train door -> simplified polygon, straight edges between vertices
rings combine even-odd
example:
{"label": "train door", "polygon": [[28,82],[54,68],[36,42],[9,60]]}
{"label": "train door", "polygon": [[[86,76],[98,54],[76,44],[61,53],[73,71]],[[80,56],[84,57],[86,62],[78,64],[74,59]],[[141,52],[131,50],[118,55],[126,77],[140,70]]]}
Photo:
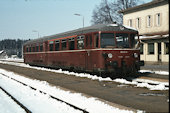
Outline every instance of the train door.
{"label": "train door", "polygon": [[78,55],[77,57],[78,59],[77,58],[78,62],[77,65],[81,68],[86,70],[86,51],[84,50],[85,48],[85,44],[84,39],[85,41],[85,36],[83,35],[79,35],[81,36],[77,36],[77,41],[76,45],[77,43],[76,47],[77,45],[77,50],[80,50]]}
{"label": "train door", "polygon": [[86,50],[85,57],[85,66],[86,70],[90,70],[92,66],[91,65],[91,51],[90,50]]}
{"label": "train door", "polygon": [[85,46],[86,44],[86,49],[85,62],[85,66],[86,70],[91,70],[92,68],[92,66],[91,61],[92,63],[91,59],[91,55],[92,41],[92,34],[87,35],[85,36],[86,40],[85,42],[86,42]]}

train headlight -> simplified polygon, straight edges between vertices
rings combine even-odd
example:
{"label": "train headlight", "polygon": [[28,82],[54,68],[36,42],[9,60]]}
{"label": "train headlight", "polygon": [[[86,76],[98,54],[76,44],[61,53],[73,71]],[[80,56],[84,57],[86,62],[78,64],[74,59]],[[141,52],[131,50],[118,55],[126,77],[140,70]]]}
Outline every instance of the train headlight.
{"label": "train headlight", "polygon": [[134,53],[134,58],[137,58],[138,56],[138,54],[136,53]]}
{"label": "train headlight", "polygon": [[113,57],[112,53],[108,53],[108,58],[112,58]]}

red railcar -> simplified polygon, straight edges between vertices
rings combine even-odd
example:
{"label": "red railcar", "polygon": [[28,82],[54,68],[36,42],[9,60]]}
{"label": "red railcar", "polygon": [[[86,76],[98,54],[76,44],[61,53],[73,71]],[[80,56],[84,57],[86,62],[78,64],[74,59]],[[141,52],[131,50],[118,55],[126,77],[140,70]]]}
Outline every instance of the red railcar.
{"label": "red railcar", "polygon": [[44,66],[46,67],[59,68],[71,70],[75,70],[89,72],[109,72],[114,73],[121,72],[125,74],[138,71],[142,65],[144,65],[142,61],[140,61],[140,52],[138,48],[135,48],[136,40],[135,42],[135,37],[138,37],[138,31],[119,25],[115,24],[102,24],[100,25],[96,25],[75,30],[71,31],[50,36],[43,37],[35,40],[32,40],[24,44],[24,62],[31,65]]}

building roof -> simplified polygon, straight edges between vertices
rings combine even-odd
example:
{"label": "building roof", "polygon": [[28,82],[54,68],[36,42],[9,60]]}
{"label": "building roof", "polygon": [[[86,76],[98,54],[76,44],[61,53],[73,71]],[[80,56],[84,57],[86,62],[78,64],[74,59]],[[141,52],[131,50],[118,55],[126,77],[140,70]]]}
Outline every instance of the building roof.
{"label": "building roof", "polygon": [[169,4],[169,0],[152,0],[151,2],[140,5],[133,7],[123,10],[119,11],[119,13],[124,13],[133,12],[139,10],[141,10],[152,7],[155,5],[161,5],[161,3]]}
{"label": "building roof", "polygon": [[137,32],[137,30],[133,28],[129,27],[116,24],[97,24],[99,25],[95,25],[87,27],[81,28],[74,30],[66,32],[53,35],[49,36],[47,36],[40,38],[29,41],[24,44],[24,45],[37,43],[41,43],[45,41],[59,38],[66,37],[70,36],[79,35],[92,32],[105,31],[123,31],[121,30],[126,31]]}

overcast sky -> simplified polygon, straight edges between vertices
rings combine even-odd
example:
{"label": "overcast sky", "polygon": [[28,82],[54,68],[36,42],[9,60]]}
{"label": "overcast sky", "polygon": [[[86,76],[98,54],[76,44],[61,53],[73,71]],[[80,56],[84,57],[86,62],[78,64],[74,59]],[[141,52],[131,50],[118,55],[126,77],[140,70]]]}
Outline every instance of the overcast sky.
{"label": "overcast sky", "polygon": [[[40,37],[41,37],[63,32],[79,28],[83,26],[83,17],[74,15],[76,13],[78,13],[84,16],[84,26],[90,26],[91,24],[91,20],[92,12],[96,5],[100,4],[101,0],[0,0],[0,40],[5,39],[33,39],[38,38],[38,33]],[[145,2],[151,1],[152,0],[141,0]]]}

